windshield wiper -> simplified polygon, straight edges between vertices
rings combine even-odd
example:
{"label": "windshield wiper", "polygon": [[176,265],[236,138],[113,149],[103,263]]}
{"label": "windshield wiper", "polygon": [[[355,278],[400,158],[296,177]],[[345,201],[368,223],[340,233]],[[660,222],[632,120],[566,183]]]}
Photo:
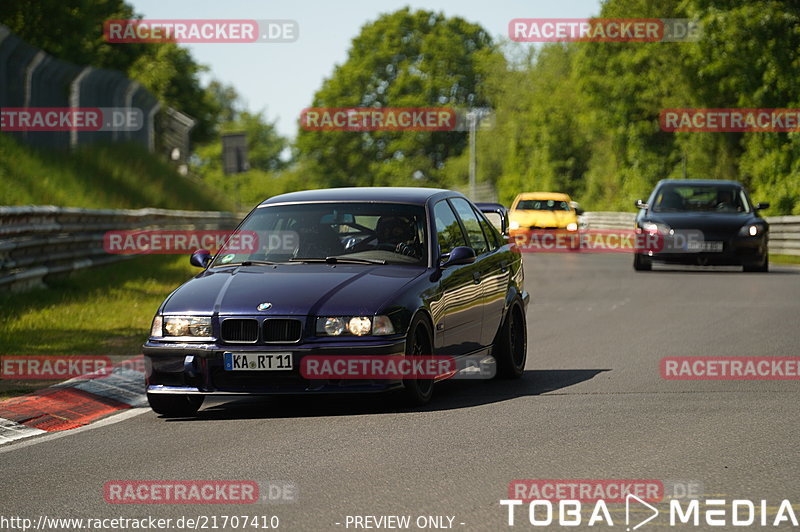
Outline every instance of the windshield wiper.
{"label": "windshield wiper", "polygon": [[274,265],[278,263],[268,261],[254,260],[247,260],[241,262],[221,264],[215,264],[214,267],[229,266],[241,266],[262,265]]}
{"label": "windshield wiper", "polygon": [[386,260],[376,259],[372,259],[349,257],[341,257],[331,256],[324,258],[290,258],[290,262],[324,263],[331,264],[344,263],[361,264],[386,264]]}

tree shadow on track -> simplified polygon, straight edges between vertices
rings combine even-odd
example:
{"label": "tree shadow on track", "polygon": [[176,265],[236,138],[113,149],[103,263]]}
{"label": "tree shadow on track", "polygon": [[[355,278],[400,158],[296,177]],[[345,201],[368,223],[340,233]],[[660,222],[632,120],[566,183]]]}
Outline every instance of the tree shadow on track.
{"label": "tree shadow on track", "polygon": [[195,417],[166,420],[172,422],[309,417],[316,417],[427,412],[466,408],[505,401],[520,397],[540,395],[565,388],[588,380],[609,369],[581,369],[577,370],[529,370],[518,380],[454,380],[437,383],[432,402],[422,407],[415,408],[400,406],[394,394],[375,394],[320,396],[288,396],[232,398],[223,403],[212,404],[199,412]]}

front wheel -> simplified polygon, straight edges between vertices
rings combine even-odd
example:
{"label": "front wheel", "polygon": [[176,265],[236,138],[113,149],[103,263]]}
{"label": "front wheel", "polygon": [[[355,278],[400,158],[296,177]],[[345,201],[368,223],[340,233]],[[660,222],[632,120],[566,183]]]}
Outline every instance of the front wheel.
{"label": "front wheel", "polygon": [[166,417],[184,417],[191,416],[197,413],[203,402],[205,397],[203,395],[185,394],[152,394],[148,393],[147,398],[150,406],[153,411]]}
{"label": "front wheel", "polygon": [[[406,344],[406,356],[433,356],[433,344],[431,331],[425,320],[417,318],[409,329],[409,333]],[[420,406],[428,403],[431,399],[433,392],[434,378],[410,378],[402,380],[404,387],[402,391],[403,397],[403,403],[410,406]]]}
{"label": "front wheel", "polygon": [[635,271],[652,271],[652,260],[643,256],[641,253],[636,252],[634,255],[633,266]]}
{"label": "front wheel", "polygon": [[524,372],[527,356],[527,332],[525,315],[520,304],[514,303],[509,310],[493,344],[493,355],[496,361],[497,371],[496,377],[509,379],[521,377]]}
{"label": "front wheel", "polygon": [[769,259],[768,254],[765,253],[763,260],[761,264],[753,265],[743,265],[743,272],[760,272],[765,273],[769,271]]}

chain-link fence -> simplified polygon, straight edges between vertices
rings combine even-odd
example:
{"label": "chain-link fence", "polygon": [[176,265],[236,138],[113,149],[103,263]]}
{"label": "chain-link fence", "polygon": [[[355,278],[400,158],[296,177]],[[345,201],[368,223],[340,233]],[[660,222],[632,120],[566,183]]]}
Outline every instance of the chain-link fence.
{"label": "chain-link fence", "polygon": [[73,148],[83,143],[133,141],[147,146],[150,151],[158,150],[177,162],[184,162],[189,149],[189,134],[195,122],[192,118],[172,109],[162,109],[158,101],[148,90],[118,71],[76,65],[53,57],[45,52],[22,41],[4,25],[0,25],[0,109],[134,109],[143,122],[135,127],[115,127],[115,123],[104,123],[97,131],[76,126],[65,128],[55,127],[48,131],[9,127],[6,123],[3,132],[31,145],[48,148]]}

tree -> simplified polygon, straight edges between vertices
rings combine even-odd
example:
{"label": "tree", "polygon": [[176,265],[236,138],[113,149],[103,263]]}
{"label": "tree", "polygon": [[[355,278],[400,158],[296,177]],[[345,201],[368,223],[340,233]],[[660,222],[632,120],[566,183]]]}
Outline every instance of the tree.
{"label": "tree", "polygon": [[[479,26],[460,19],[426,11],[412,12],[407,8],[383,16],[364,27],[353,41],[345,63],[337,67],[317,92],[312,107],[484,107],[488,102],[479,89],[485,78],[480,66],[486,57],[497,53],[487,32]],[[461,153],[466,145],[466,134],[462,132],[348,132],[299,130],[296,147],[297,153],[308,169],[333,186],[426,183],[437,183],[446,159]]]}

